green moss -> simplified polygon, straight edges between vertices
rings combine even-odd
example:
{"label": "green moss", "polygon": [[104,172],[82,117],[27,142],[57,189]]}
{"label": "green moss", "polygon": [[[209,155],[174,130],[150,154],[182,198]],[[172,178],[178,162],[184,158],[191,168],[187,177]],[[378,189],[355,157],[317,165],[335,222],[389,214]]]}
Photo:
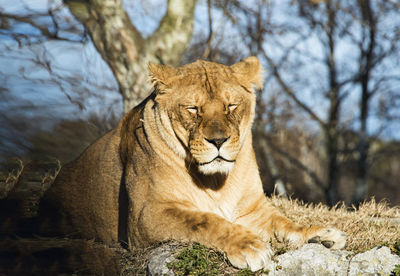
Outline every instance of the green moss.
{"label": "green moss", "polygon": [[400,265],[395,265],[395,267],[391,274],[391,276],[400,276]]}
{"label": "green moss", "polygon": [[202,245],[195,243],[181,251],[175,256],[176,260],[166,265],[168,268],[174,271],[175,275],[179,276],[188,275],[220,275],[223,269],[222,269],[224,262],[224,258],[222,254],[213,250],[209,249]]}
{"label": "green moss", "polygon": [[385,246],[386,246],[390,248],[392,253],[400,256],[400,239],[396,239],[394,243],[392,244],[388,242],[385,242],[380,245]]}
{"label": "green moss", "polygon": [[275,251],[275,255],[281,255],[289,251],[289,248],[287,247],[278,247]]}
{"label": "green moss", "polygon": [[270,273],[269,272],[269,270],[262,270],[255,272],[250,271],[252,270],[247,269],[243,269],[241,270],[236,274],[239,276],[258,276],[266,274]]}
{"label": "green moss", "polygon": [[238,276],[251,276],[256,275],[256,274],[248,269],[242,269],[238,274]]}
{"label": "green moss", "polygon": [[205,275],[209,276],[216,275],[227,275],[250,276],[258,276],[264,273],[268,273],[268,271],[263,271],[253,272],[247,269],[238,270],[227,264],[222,253],[208,248],[197,243],[195,243],[181,250],[175,257],[176,260],[168,264],[167,267],[173,271],[178,276],[191,275],[189,276]]}
{"label": "green moss", "polygon": [[[396,239],[396,240],[390,247],[393,253],[399,255],[400,257],[400,239]],[[400,271],[400,268],[399,269]]]}

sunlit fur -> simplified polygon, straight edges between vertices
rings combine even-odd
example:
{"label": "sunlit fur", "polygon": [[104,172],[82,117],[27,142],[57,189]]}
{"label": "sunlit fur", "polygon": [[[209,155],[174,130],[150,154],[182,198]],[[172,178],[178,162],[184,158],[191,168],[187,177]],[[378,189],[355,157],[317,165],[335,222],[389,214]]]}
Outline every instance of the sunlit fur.
{"label": "sunlit fur", "polygon": [[229,66],[204,61],[200,61],[177,68],[161,65],[149,64],[150,79],[154,87],[153,93],[124,117],[118,127],[95,142],[77,159],[63,168],[45,199],[51,204],[46,210],[62,210],[49,221],[56,224],[64,234],[80,235],[85,238],[100,240],[108,244],[121,241],[130,246],[145,246],[151,243],[174,239],[182,241],[194,241],[224,251],[232,264],[240,268],[248,267],[253,271],[263,268],[270,269],[272,252],[269,239],[288,240],[298,245],[308,241],[325,241],[334,248],[342,248],[346,240],[345,234],[333,228],[316,226],[308,227],[297,225],[279,213],[264,195],[253,148],[251,130],[254,115],[255,101],[254,89],[262,88],[263,70],[257,58],[251,57],[236,64]]}

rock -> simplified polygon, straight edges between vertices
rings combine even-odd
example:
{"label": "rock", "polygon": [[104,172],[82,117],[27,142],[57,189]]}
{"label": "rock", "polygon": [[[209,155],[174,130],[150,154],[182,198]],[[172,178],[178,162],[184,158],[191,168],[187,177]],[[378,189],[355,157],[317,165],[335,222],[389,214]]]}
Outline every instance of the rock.
{"label": "rock", "polygon": [[174,246],[167,244],[165,244],[153,250],[150,254],[150,255],[147,266],[147,274],[145,275],[154,276],[173,276],[174,274],[172,270],[171,270],[167,267],[167,263],[171,262],[175,260],[174,255],[175,250],[177,249],[173,247]]}
{"label": "rock", "polygon": [[366,252],[355,255],[351,260],[350,265],[349,275],[366,275],[364,274],[373,275],[390,275],[394,268],[396,264],[400,264],[400,257],[396,255],[393,255],[388,247],[382,246],[371,249]]}
{"label": "rock", "polygon": [[342,273],[346,274],[349,263],[349,257],[351,257],[351,252],[340,250],[330,250],[319,244],[307,244],[299,249],[290,251],[277,257],[276,256],[277,268],[275,271],[271,271],[269,275],[342,275]]}
{"label": "rock", "polygon": [[[400,257],[391,253],[390,248],[383,246],[377,247],[363,253],[355,254],[351,252],[343,250],[330,250],[319,244],[307,244],[300,248],[275,257],[275,263],[274,268],[271,268],[268,275],[272,276],[303,275],[348,275],[352,276],[361,275],[390,275],[396,265],[400,265]],[[151,252],[147,268],[148,275],[174,275],[173,271],[167,268],[166,264],[174,260],[174,253],[176,250],[176,246],[165,244]]]}
{"label": "rock", "polygon": [[396,264],[400,264],[400,257],[391,253],[390,249],[384,246],[374,248],[366,252],[354,255],[352,252],[341,250],[330,250],[319,244],[307,244],[299,249],[291,251],[276,257],[277,265],[275,271],[271,271],[269,275],[279,276],[280,275],[348,275],[352,276],[361,275],[390,275]]}

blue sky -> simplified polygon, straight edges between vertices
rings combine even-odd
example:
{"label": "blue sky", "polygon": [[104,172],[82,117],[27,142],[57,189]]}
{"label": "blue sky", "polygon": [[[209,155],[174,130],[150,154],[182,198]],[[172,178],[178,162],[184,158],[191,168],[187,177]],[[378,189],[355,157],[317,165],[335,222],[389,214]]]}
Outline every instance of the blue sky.
{"label": "blue sky", "polygon": [[[8,110],[13,105],[15,109],[24,101],[40,107],[39,111],[47,111],[51,116],[50,121],[55,118],[76,117],[84,118],[88,112],[100,112],[104,105],[115,105],[115,101],[120,101],[120,97],[117,91],[117,84],[109,68],[101,58],[91,43],[70,43],[56,40],[42,42],[28,46],[19,47],[17,42],[5,36],[0,36],[0,75],[5,76],[3,83],[15,98],[15,101],[0,104],[0,112]],[[19,14],[29,12],[20,1],[15,1],[11,5],[9,1],[0,0],[0,7],[4,8],[4,12]],[[46,12],[47,1],[41,0],[29,0],[29,9]],[[86,109],[82,111],[77,110],[77,106],[68,100],[68,96],[80,101],[84,99]],[[49,63],[54,73],[50,75],[44,66],[37,66],[37,57]],[[18,27],[18,32],[30,34],[33,29],[27,23]],[[90,91],[94,95],[91,97],[81,95]],[[33,116],[28,109],[23,109],[26,114]],[[121,110],[121,102],[114,107]],[[71,83],[70,79],[77,79]]]}
{"label": "blue sky", "polygon": [[[108,67],[101,58],[90,42],[85,44],[56,41],[45,42],[32,46],[19,48],[16,42],[0,34],[0,75],[6,77],[0,80],[3,86],[7,87],[16,100],[12,102],[0,104],[0,112],[5,112],[10,108],[16,108],[25,100],[50,111],[51,117],[49,121],[55,118],[85,117],[89,112],[100,113],[111,108],[118,114],[122,109],[116,81]],[[150,34],[156,29],[166,7],[165,0],[157,0],[147,1],[146,5],[142,5],[142,0],[124,1],[124,6],[136,27],[146,36]],[[324,87],[323,79],[325,73],[320,65],[313,63],[306,69],[304,82],[310,84],[310,89],[305,88],[301,93],[301,98],[322,117],[326,116],[327,101],[315,93],[318,86]],[[243,43],[228,22],[221,20],[222,16],[220,12],[213,11],[215,28],[223,28],[225,37],[233,42],[226,47],[241,48]],[[195,34],[207,29],[207,9],[205,0],[201,0],[196,8]],[[0,0],[0,7],[3,12],[19,14],[29,12],[26,8],[23,1]],[[345,115],[342,119],[351,122],[357,115],[357,91],[353,91],[343,110]],[[345,60],[354,57],[354,50],[344,41],[337,52],[347,70],[354,70],[352,63]],[[312,37],[298,45],[299,49],[314,54],[315,58],[321,58],[321,48],[316,39]],[[63,77],[58,79],[51,76],[46,70],[35,65],[34,60],[36,56],[45,56],[56,74]],[[28,0],[30,10],[37,11],[47,11],[47,0]],[[391,125],[385,133],[385,137],[400,139],[400,127],[398,123]],[[280,2],[275,6],[274,21],[284,21],[288,15],[278,11],[280,6],[286,3]],[[369,128],[372,133],[379,128],[381,120],[372,117],[369,121]],[[74,99],[84,101],[86,109],[80,110],[68,100],[68,95]],[[265,46],[276,58],[283,52],[271,43]],[[32,29],[28,24],[18,26],[18,31],[22,33],[31,33]],[[290,43],[296,38],[288,36],[282,36],[280,43]],[[28,109],[24,109],[25,114],[34,117],[34,113],[30,114]],[[391,73],[398,73],[396,65]],[[63,13],[68,17],[68,10],[64,9]],[[76,79],[75,83],[71,85],[70,79]],[[265,91],[266,98],[270,95],[269,91]],[[288,80],[294,76],[285,75]],[[56,6],[62,1],[54,1]],[[91,93],[90,98],[86,95]]]}

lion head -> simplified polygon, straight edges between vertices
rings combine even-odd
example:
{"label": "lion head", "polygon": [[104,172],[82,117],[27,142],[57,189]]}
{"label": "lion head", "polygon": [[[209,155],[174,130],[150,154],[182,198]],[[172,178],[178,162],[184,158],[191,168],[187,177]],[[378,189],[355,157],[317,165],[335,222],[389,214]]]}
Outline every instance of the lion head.
{"label": "lion head", "polygon": [[149,64],[150,76],[156,91],[155,102],[155,108],[158,114],[158,130],[165,142],[180,156],[197,165],[198,171],[208,175],[218,173],[228,174],[234,166],[238,154],[251,128],[254,115],[255,103],[254,88],[262,88],[262,68],[257,58],[250,57],[240,62],[230,66],[204,61],[198,61],[178,68],[174,68],[164,65]]}

